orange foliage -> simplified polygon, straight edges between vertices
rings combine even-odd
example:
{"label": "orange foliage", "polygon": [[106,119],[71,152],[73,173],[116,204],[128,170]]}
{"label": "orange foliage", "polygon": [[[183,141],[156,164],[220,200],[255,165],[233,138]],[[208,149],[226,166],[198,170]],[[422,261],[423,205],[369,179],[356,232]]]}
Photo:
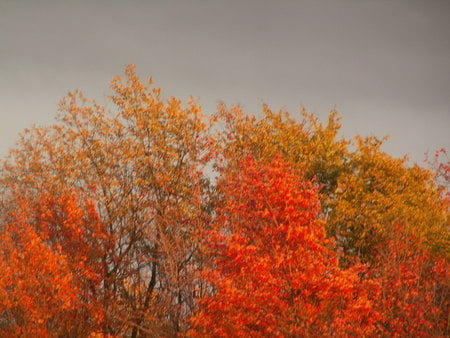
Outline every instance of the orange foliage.
{"label": "orange foliage", "polygon": [[[211,119],[202,114],[200,106],[191,98],[185,106],[176,98],[163,99],[160,89],[140,81],[132,65],[126,67],[124,76],[112,79],[111,111],[77,92],[69,94],[61,103],[56,125],[26,131],[0,170],[0,336],[182,336],[187,333],[192,336],[449,336],[449,242],[449,164],[442,149],[429,162],[436,173],[417,166],[408,166],[405,159],[396,159],[381,151],[382,139],[356,137],[354,142],[339,138],[340,118],[333,110],[325,124],[306,112],[299,121],[282,110],[277,113],[264,106],[262,118],[244,114],[240,108],[219,105],[217,114]],[[218,173],[218,182],[210,179]],[[211,128],[214,120],[219,128]]]}
{"label": "orange foliage", "polygon": [[64,335],[80,335],[99,328],[104,316],[101,300],[101,282],[104,278],[101,257],[108,240],[92,204],[88,203],[80,205],[74,196],[67,194],[58,198],[43,196],[35,206],[19,201],[20,209],[10,213],[8,223],[1,229],[0,236],[2,245],[0,249],[0,309],[0,334],[16,334],[28,336],[53,334]]}
{"label": "orange foliage", "polygon": [[450,333],[448,325],[450,286],[450,275],[449,264],[444,258],[434,257],[418,246],[417,238],[413,235],[406,233],[403,227],[397,226],[391,237],[379,250],[376,264],[371,270],[371,276],[379,282],[382,291],[376,303],[377,309],[384,315],[380,328],[381,333],[397,337],[412,336],[416,337],[445,336]]}
{"label": "orange foliage", "polygon": [[381,318],[373,309],[372,294],[378,293],[376,284],[360,279],[365,270],[364,266],[356,266],[348,270],[339,269],[336,253],[331,249],[333,241],[326,238],[323,223],[316,218],[320,209],[317,189],[313,183],[306,181],[279,159],[274,160],[271,165],[258,165],[252,158],[248,158],[235,170],[225,173],[219,185],[224,201],[222,207],[218,208],[215,228],[209,233],[206,244],[214,258],[211,267],[205,271],[205,277],[212,285],[214,292],[200,301],[200,311],[192,318],[193,330],[189,333],[193,336],[241,336],[340,335],[369,335],[375,331],[375,322]]}
{"label": "orange foliage", "polygon": [[[115,77],[111,84],[112,94],[108,108],[86,98],[78,91],[69,94],[61,103],[57,123],[47,128],[34,128],[25,132],[0,172],[0,189],[6,197],[15,191],[25,192],[26,204],[35,204],[41,193],[58,196],[68,190],[74,191],[83,199],[94,201],[99,215],[113,246],[103,247],[100,238],[92,237],[90,233],[78,234],[67,228],[64,237],[69,255],[76,254],[78,258],[87,257],[85,265],[93,261],[88,252],[78,252],[76,247],[92,242],[87,248],[101,251],[102,268],[106,277],[101,282],[100,296],[106,316],[103,334],[138,336],[145,335],[174,335],[187,329],[187,318],[195,305],[194,292],[197,283],[194,272],[199,263],[197,247],[198,237],[204,225],[202,198],[207,183],[202,171],[208,158],[209,137],[205,136],[207,128],[201,109],[192,98],[185,104],[175,97],[164,100],[161,90],[139,80],[132,64],[125,69],[124,77]],[[8,201],[9,197],[0,202],[1,211],[15,208],[15,202]]]}

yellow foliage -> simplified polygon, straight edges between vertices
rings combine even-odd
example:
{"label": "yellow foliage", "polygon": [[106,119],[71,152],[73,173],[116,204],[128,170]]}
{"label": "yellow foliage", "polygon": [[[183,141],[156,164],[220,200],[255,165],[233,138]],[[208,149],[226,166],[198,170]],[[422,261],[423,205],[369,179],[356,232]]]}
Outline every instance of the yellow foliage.
{"label": "yellow foliage", "polygon": [[302,171],[306,179],[312,179],[321,186],[320,190],[323,216],[326,220],[326,227],[329,235],[335,237],[338,245],[342,247],[347,255],[356,256],[364,261],[370,261],[376,248],[398,224],[405,225],[420,238],[422,245],[449,258],[449,213],[448,206],[433,182],[433,177],[430,172],[417,166],[409,167],[404,159],[396,159],[381,151],[382,141],[373,137],[365,138],[357,136],[353,142],[338,137],[340,119],[334,110],[329,114],[327,124],[323,125],[314,115],[302,112],[302,118],[299,122],[286,112],[273,113],[267,106],[263,106],[263,116],[259,119],[253,116],[244,115],[238,107],[227,108],[223,104],[219,108],[218,120],[223,122],[223,130],[219,130],[217,138],[223,161],[219,166],[226,167],[235,166],[245,153],[250,153],[257,159],[264,162],[269,162],[279,153],[291,166]]}

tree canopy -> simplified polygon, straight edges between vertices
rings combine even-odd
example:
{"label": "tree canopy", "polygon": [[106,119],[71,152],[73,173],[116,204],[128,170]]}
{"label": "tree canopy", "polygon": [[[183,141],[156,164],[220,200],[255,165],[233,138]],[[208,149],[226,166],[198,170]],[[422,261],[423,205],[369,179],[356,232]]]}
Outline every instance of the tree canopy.
{"label": "tree canopy", "polygon": [[205,114],[194,98],[185,103],[172,96],[166,100],[150,78],[145,84],[138,77],[133,66],[126,67],[124,76],[112,79],[110,102],[104,106],[76,91],[63,98],[54,125],[27,129],[1,166],[0,259],[0,335],[141,336],[280,336],[303,335],[444,336],[450,334],[449,309],[450,209],[448,163],[443,149],[428,160],[427,167],[409,164],[405,158],[395,158],[381,150],[384,139],[358,136],[352,141],[339,136],[341,120],[337,112],[331,111],[325,124],[304,111],[298,115],[272,111],[266,104],[258,116],[245,114],[240,107],[219,104],[216,114]]}

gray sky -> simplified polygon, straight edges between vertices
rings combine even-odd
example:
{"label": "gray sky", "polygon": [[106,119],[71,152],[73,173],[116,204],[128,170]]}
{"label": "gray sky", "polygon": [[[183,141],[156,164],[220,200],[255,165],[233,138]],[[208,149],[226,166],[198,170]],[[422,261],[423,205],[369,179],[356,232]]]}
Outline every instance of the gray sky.
{"label": "gray sky", "polygon": [[101,100],[108,92],[109,82],[114,75],[121,74],[126,63],[135,63],[139,74],[145,77],[151,75],[167,96],[174,95],[184,99],[191,95],[199,99],[206,111],[213,111],[218,101],[222,100],[229,104],[240,103],[248,113],[258,113],[263,101],[275,109],[283,107],[295,114],[302,106],[324,119],[334,106],[343,118],[343,135],[349,137],[355,134],[383,136],[391,135],[384,149],[395,156],[410,153],[414,161],[422,161],[424,152],[442,147],[450,148],[450,0],[309,0],[287,1],[278,0],[170,1],[126,1],[0,0],[0,156],[4,155],[14,144],[20,131],[34,124],[44,125],[53,122],[58,102],[69,90],[80,89],[89,97]]}

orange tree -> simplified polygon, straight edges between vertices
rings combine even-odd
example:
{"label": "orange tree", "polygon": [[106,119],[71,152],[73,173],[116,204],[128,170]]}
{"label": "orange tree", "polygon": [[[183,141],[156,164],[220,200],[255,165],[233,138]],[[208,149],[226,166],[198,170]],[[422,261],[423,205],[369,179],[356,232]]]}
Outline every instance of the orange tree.
{"label": "orange tree", "polygon": [[7,221],[0,230],[0,266],[2,273],[0,277],[0,334],[5,335],[45,336],[50,335],[86,335],[95,330],[100,331],[105,313],[103,305],[107,296],[102,293],[101,284],[104,280],[105,268],[102,258],[110,242],[91,203],[79,203],[72,194],[66,194],[56,199],[48,196],[42,196],[37,205],[30,205],[18,196],[18,209],[8,213]]}
{"label": "orange tree", "polygon": [[[291,167],[302,171],[306,180],[313,180],[317,183],[322,212],[319,216],[323,221],[327,234],[335,239],[335,251],[339,252],[340,267],[348,267],[359,261],[370,264],[366,275],[383,290],[383,297],[389,294],[400,310],[393,312],[386,302],[376,302],[376,312],[380,315],[375,332],[380,335],[406,331],[398,331],[401,325],[415,320],[412,309],[416,310],[418,324],[406,327],[416,334],[441,334],[448,331],[448,317],[440,315],[448,313],[448,304],[444,301],[449,295],[448,281],[442,277],[448,270],[448,262],[450,251],[448,190],[445,186],[445,164],[435,164],[439,176],[437,185],[433,172],[415,165],[408,165],[406,158],[397,159],[381,151],[383,141],[373,137],[364,138],[357,136],[353,142],[336,138],[340,125],[336,112],[330,113],[327,125],[321,124],[316,117],[303,112],[303,119],[299,121],[283,111],[275,113],[265,105],[262,118],[246,115],[236,106],[230,109],[220,104],[217,118],[222,127],[216,133],[218,164],[218,170],[230,171],[240,167],[240,160],[249,153],[261,164],[270,165],[274,156],[278,153]],[[409,280],[398,272],[410,263],[410,268],[406,274],[416,276]],[[401,257],[410,256],[409,263],[401,260],[389,261],[390,254]],[[403,239],[391,236],[397,231],[399,223],[402,227]],[[386,243],[402,252],[387,254]],[[404,237],[414,244],[402,249]],[[412,292],[407,296],[404,292],[407,288]],[[442,272],[434,274],[434,267]]]}
{"label": "orange tree", "polygon": [[317,185],[305,179],[281,160],[276,158],[270,165],[256,163],[251,156],[231,170],[226,170],[217,185],[223,199],[216,211],[213,226],[206,240],[206,246],[213,263],[204,271],[205,278],[214,289],[213,294],[201,298],[199,312],[192,318],[193,328],[189,333],[193,336],[255,336],[362,335],[370,335],[377,331],[377,322],[381,317],[373,308],[372,298],[376,298],[378,288],[376,283],[361,278],[365,271],[365,266],[357,266],[344,270],[338,266],[337,253],[332,250],[333,240],[326,237],[323,222],[317,218],[320,211]]}
{"label": "orange tree", "polygon": [[[99,302],[96,320],[85,327],[98,334],[171,336],[186,333],[189,328],[188,318],[196,307],[196,299],[211,291],[197,273],[210,258],[199,249],[203,232],[211,226],[210,217],[228,213],[227,201],[235,193],[224,185],[223,178],[246,173],[240,161],[250,155],[256,162],[255,167],[268,172],[282,166],[279,162],[270,170],[274,157],[284,163],[290,175],[302,175],[289,183],[302,196],[305,186],[314,182],[317,196],[309,200],[314,216],[310,220],[319,224],[320,232],[313,232],[316,252],[302,252],[305,256],[318,255],[317,264],[343,277],[336,285],[350,285],[358,300],[368,298],[375,291],[368,285],[377,284],[383,289],[390,283],[401,261],[389,271],[382,269],[388,256],[383,247],[400,223],[405,236],[411,236],[416,244],[407,249],[427,254],[427,268],[443,260],[445,269],[450,253],[448,186],[448,166],[434,163],[440,177],[421,167],[408,165],[405,159],[396,159],[381,151],[382,141],[372,137],[350,141],[338,137],[340,123],[336,112],[331,113],[326,124],[304,111],[302,119],[297,120],[286,112],[274,112],[264,105],[262,117],[247,116],[237,107],[228,108],[220,104],[216,115],[217,129],[211,129],[198,104],[193,99],[184,104],[176,98],[163,99],[160,90],[140,81],[133,67],[128,66],[123,77],[115,77],[111,85],[113,91],[108,108],[85,98],[79,91],[69,94],[61,103],[57,124],[46,128],[35,127],[25,132],[2,166],[0,174],[0,221],[5,243],[14,243],[17,248],[35,235],[46,244],[32,247],[45,257],[47,248],[64,248],[68,263],[59,267],[75,278],[79,273],[75,264],[81,257],[74,248],[92,241],[99,250],[84,266],[95,271],[99,259],[103,269],[93,282],[100,290],[84,288],[89,282],[79,285],[88,298]],[[105,242],[99,243],[87,233],[80,237],[59,236],[57,231],[51,236],[42,238],[41,221],[25,221],[27,230],[14,234],[16,221],[11,222],[12,212],[29,209],[38,214],[48,197],[52,195],[54,211],[66,203],[67,194],[75,196],[77,201],[91,201],[104,233]],[[438,313],[445,313],[445,304],[439,301],[448,289],[442,279],[434,276],[429,286],[441,291],[433,297],[433,304],[441,304]],[[369,263],[367,274],[375,282],[360,280],[363,290],[357,290],[355,268],[357,262]],[[217,187],[208,183],[211,154],[215,168],[222,177]],[[333,316],[316,312],[317,323],[327,323],[338,328]],[[282,330],[299,325],[304,328],[304,321],[290,320]],[[372,332],[371,321],[361,319],[362,325],[356,327]],[[262,271],[271,272],[258,258],[252,258]],[[52,215],[56,229],[63,211]],[[375,325],[380,333],[387,324],[381,319]],[[348,323],[344,321],[338,329],[346,333]],[[421,285],[424,274],[414,271]],[[58,278],[56,272],[40,279]],[[290,251],[299,250],[288,240]],[[219,244],[229,239],[215,236]],[[320,200],[320,213],[313,199]],[[391,318],[375,307],[383,318]],[[434,324],[442,318],[436,314]],[[340,266],[332,264],[337,258]],[[267,221],[267,215],[259,215]],[[411,265],[418,269],[423,265]]]}
{"label": "orange tree", "polygon": [[376,263],[370,270],[369,275],[377,280],[381,288],[381,293],[375,303],[376,309],[384,316],[380,324],[379,334],[399,337],[410,336],[420,337],[441,336],[448,336],[450,329],[448,321],[450,289],[450,271],[448,261],[441,257],[436,257],[420,247],[418,239],[415,235],[408,232],[406,228],[398,225],[388,237],[387,241],[378,248]]}
{"label": "orange tree", "polygon": [[206,158],[209,141],[200,107],[191,99],[186,106],[176,98],[163,99],[160,90],[143,84],[138,78],[133,67],[126,68],[124,79],[117,77],[111,83],[112,91],[110,109],[87,99],[79,92],[71,93],[61,102],[58,123],[46,128],[35,127],[25,132],[3,166],[0,179],[3,191],[2,211],[14,209],[14,201],[9,198],[16,191],[24,192],[29,204],[36,204],[42,192],[56,196],[70,187],[84,198],[92,200],[109,237],[114,239],[114,247],[102,254],[106,270],[102,293],[108,294],[108,303],[104,304],[105,314],[103,334],[152,335],[173,335],[186,329],[186,316],[194,305],[193,290],[195,283],[193,271],[198,264],[197,238],[202,226],[206,224],[203,218],[202,202],[206,181],[202,173]]}
{"label": "orange tree", "polygon": [[355,258],[368,262],[372,261],[379,244],[384,242],[389,234],[397,224],[404,224],[410,231],[415,233],[424,248],[440,255],[450,258],[450,238],[448,230],[450,218],[448,205],[433,180],[433,176],[431,172],[416,165],[407,165],[406,158],[396,159],[381,150],[383,141],[373,137],[364,138],[357,136],[353,142],[338,137],[340,123],[336,112],[331,112],[325,125],[312,115],[303,112],[303,119],[297,120],[285,111],[274,112],[264,105],[262,116],[258,118],[244,114],[240,108],[235,106],[229,109],[224,105],[220,105],[217,116],[222,127],[216,134],[217,146],[222,162],[218,166],[234,166],[246,152],[250,152],[258,161],[269,163],[274,155],[278,153],[294,168],[301,170],[307,179],[315,179],[321,186],[319,193],[328,235],[335,237],[337,246],[342,247],[346,254],[341,261],[342,265]]}
{"label": "orange tree", "polygon": [[396,225],[392,232],[387,235],[385,243],[379,245],[370,267],[355,263],[344,269],[338,265],[338,255],[342,257],[346,253],[334,251],[334,240],[326,237],[324,221],[320,219],[319,184],[306,180],[277,156],[268,164],[259,164],[250,156],[235,166],[223,168],[217,187],[221,197],[212,224],[212,229],[205,238],[205,255],[211,259],[203,272],[203,278],[210,284],[211,292],[200,299],[198,312],[192,317],[191,336],[288,336],[297,335],[346,336],[350,335],[367,336],[444,336],[448,334],[449,292],[449,264],[444,257],[426,251],[419,240],[408,227]]}

